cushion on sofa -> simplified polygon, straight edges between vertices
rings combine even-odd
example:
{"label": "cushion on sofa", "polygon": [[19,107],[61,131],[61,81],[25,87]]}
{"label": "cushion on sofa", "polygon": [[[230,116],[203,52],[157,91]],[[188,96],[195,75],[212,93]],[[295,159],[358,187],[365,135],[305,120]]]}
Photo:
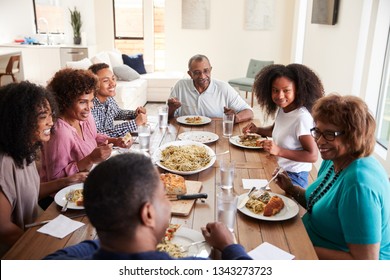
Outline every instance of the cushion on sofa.
{"label": "cushion on sofa", "polygon": [[140,74],[146,74],[146,71],[143,58],[143,54],[130,55],[122,54],[123,63],[127,65],[138,72]]}
{"label": "cushion on sofa", "polygon": [[112,67],[111,63],[110,58],[107,52],[101,52],[95,55],[95,56],[91,58],[91,62],[94,64],[101,63],[105,63],[109,65],[110,69],[112,69]]}
{"label": "cushion on sofa", "polygon": [[77,61],[70,61],[66,62],[66,66],[67,68],[80,69],[85,69],[85,70],[89,68],[92,64],[91,60],[87,58],[84,58],[84,59]]}
{"label": "cushion on sofa", "polygon": [[119,66],[114,66],[113,69],[114,74],[118,77],[118,80],[125,81],[132,81],[137,79],[140,78],[140,74],[136,71],[127,65],[125,64],[123,64]]}
{"label": "cushion on sofa", "polygon": [[120,51],[115,49],[115,50],[107,52],[109,57],[112,68],[123,65],[122,54]]}

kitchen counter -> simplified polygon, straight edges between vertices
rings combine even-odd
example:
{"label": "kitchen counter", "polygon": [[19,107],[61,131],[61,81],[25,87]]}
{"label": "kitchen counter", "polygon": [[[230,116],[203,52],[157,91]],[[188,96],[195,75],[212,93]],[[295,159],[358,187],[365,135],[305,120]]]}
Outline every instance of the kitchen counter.
{"label": "kitchen counter", "polygon": [[59,44],[45,45],[47,44],[37,45],[24,44],[16,43],[2,43],[4,44],[0,44],[0,47],[17,48],[35,48],[33,49],[40,48],[46,48],[44,49],[51,48],[86,48],[88,47],[83,45],[65,44]]}

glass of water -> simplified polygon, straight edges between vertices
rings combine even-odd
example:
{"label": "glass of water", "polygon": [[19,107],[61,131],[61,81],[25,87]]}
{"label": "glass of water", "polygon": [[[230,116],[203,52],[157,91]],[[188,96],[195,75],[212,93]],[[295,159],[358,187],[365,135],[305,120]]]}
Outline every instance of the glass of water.
{"label": "glass of water", "polygon": [[161,105],[158,109],[159,119],[159,127],[162,128],[167,128],[168,126],[168,106],[166,105],[162,106]]}
{"label": "glass of water", "polygon": [[235,161],[231,162],[227,160],[222,159],[220,162],[220,170],[221,184],[221,188],[224,189],[232,189],[233,187],[234,180],[235,166]]}
{"label": "glass of water", "polygon": [[236,220],[237,206],[238,197],[234,194],[232,189],[227,190],[222,189],[218,194],[217,192],[217,221],[224,223],[231,232],[235,231],[234,230]]}
{"label": "glass of water", "polygon": [[149,125],[147,124],[139,126],[138,127],[138,140],[140,147],[141,150],[146,152],[149,151],[150,145],[151,129]]}
{"label": "glass of water", "polygon": [[227,138],[231,137],[233,132],[234,119],[235,115],[233,114],[224,114],[223,117],[223,136]]}

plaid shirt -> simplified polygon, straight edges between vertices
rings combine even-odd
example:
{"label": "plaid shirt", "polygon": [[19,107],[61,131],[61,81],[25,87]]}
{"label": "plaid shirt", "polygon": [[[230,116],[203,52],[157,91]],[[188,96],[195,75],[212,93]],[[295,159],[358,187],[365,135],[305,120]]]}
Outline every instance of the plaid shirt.
{"label": "plaid shirt", "polygon": [[[97,97],[94,97],[93,102],[94,106],[92,109],[92,113],[95,120],[97,129],[99,133],[105,134],[111,137],[122,137],[128,132],[137,131],[137,126],[134,119],[136,118],[136,112],[132,110],[124,110],[120,109],[113,97],[108,97],[105,103],[101,103]],[[114,125],[114,120],[130,120],[128,121]]]}

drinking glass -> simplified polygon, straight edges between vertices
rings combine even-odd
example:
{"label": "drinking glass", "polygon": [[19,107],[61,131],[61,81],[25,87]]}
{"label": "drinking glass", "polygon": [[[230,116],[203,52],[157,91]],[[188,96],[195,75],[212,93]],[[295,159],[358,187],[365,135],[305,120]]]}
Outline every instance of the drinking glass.
{"label": "drinking glass", "polygon": [[141,150],[144,151],[149,151],[150,143],[151,129],[149,125],[147,124],[139,126],[138,127],[138,140],[140,147]]}
{"label": "drinking glass", "polygon": [[161,105],[158,109],[159,119],[159,127],[162,128],[167,128],[168,126],[168,106],[166,105],[162,106]]}
{"label": "drinking glass", "polygon": [[231,137],[233,132],[234,118],[235,115],[233,114],[224,114],[223,117],[223,136],[227,138]]}
{"label": "drinking glass", "polygon": [[235,162],[231,162],[222,159],[220,162],[220,170],[221,184],[221,188],[224,189],[232,189],[233,187],[234,178],[235,166]]}
{"label": "drinking glass", "polygon": [[234,230],[235,223],[236,219],[237,205],[238,197],[234,194],[232,189],[228,190],[221,189],[221,190],[217,195],[217,221],[224,223],[231,232],[235,231]]}

